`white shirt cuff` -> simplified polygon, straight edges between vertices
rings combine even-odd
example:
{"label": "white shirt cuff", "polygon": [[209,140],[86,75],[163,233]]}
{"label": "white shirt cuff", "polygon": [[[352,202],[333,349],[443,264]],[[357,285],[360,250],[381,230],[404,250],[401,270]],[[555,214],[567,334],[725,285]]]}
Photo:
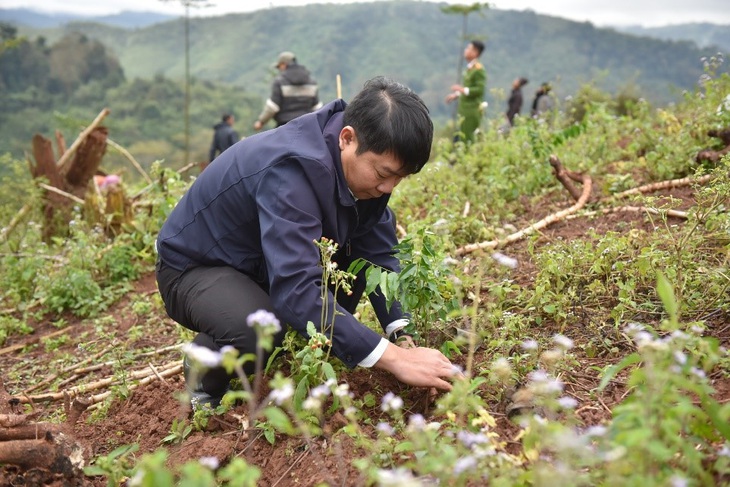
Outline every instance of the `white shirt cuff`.
{"label": "white shirt cuff", "polygon": [[400,330],[404,328],[408,325],[409,321],[405,317],[400,319],[396,320],[386,326],[385,331],[388,338],[394,332]]}
{"label": "white shirt cuff", "polygon": [[467,96],[469,95],[470,91],[468,87],[464,87],[463,90],[463,94]]}
{"label": "white shirt cuff", "polygon": [[357,365],[368,368],[371,367],[377,363],[385,352],[390,342],[384,338],[381,338],[380,342],[370,354],[366,357]]}

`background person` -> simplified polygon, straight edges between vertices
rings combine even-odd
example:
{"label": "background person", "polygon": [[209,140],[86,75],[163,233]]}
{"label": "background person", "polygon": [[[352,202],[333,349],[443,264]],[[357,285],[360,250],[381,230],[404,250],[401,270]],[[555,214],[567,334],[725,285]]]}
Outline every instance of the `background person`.
{"label": "background person", "polygon": [[463,77],[462,85],[455,84],[451,86],[451,93],[446,96],[446,102],[450,103],[458,98],[457,114],[461,120],[460,127],[460,134],[456,135],[455,140],[463,139],[466,143],[473,141],[474,133],[479,127],[482,115],[481,106],[486,86],[486,71],[478,59],[484,49],[484,44],[477,40],[473,40],[465,47],[463,55],[468,64]]}
{"label": "background person", "polygon": [[214,134],[212,143],[209,152],[208,162],[212,162],[217,155],[221,153],[234,144],[239,140],[239,135],[232,127],[235,121],[235,117],[231,114],[223,114],[221,120],[222,121],[213,126]]}
{"label": "background person", "polygon": [[529,82],[525,77],[519,77],[513,81],[511,94],[508,100],[508,108],[506,114],[507,120],[510,126],[514,126],[514,117],[520,113],[523,103],[523,97],[521,88]]}
{"label": "background person", "polygon": [[274,66],[280,72],[273,81],[271,95],[266,101],[263,109],[254,124],[254,129],[258,131],[273,117],[279,127],[297,117],[321,108],[321,104],[318,97],[318,87],[316,81],[305,67],[297,63],[295,55],[291,52],[281,52]]}
{"label": "background person", "polygon": [[[426,105],[411,89],[385,78],[373,78],[349,104],[337,99],[316,112],[298,117],[282,127],[248,137],[220,156],[197,178],[168,217],[158,236],[157,282],[169,316],[183,326],[197,332],[194,344],[216,351],[229,344],[244,354],[256,352],[256,332],[246,325],[247,316],[261,309],[273,312],[279,320],[305,336],[309,320],[320,329],[322,305],[320,290],[322,275],[319,252],[313,241],[327,237],[341,246],[334,259],[342,270],[358,257],[395,272],[400,266],[392,250],[397,241],[394,216],[387,205],[392,191],[403,178],[421,170],[430,156],[433,128]],[[450,390],[454,367],[439,350],[412,346],[412,340],[402,340],[399,347],[352,316],[366,285],[363,275],[355,281],[352,295],[337,294],[336,311],[328,308],[326,324],[335,316],[332,332],[332,351],[347,367],[376,367],[387,371],[406,384]],[[222,368],[206,372],[199,383],[187,383],[194,402],[216,405],[228,389],[230,378]],[[382,294],[378,289],[369,297],[385,335],[394,341],[408,321],[398,302],[387,308]],[[275,337],[275,345],[282,342],[284,329]],[[249,362],[246,373],[254,372]]]}
{"label": "background person", "polygon": [[554,105],[551,93],[551,85],[547,82],[543,82],[536,93],[532,104],[531,113],[532,117],[537,118],[552,110]]}

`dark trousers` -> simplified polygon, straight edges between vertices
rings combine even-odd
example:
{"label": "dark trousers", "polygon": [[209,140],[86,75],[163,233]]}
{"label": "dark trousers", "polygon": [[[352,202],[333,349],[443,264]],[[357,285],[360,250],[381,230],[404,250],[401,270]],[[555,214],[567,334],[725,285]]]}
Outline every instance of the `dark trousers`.
{"label": "dark trousers", "polygon": [[[256,338],[254,329],[247,325],[246,320],[250,314],[261,309],[273,312],[270,297],[262,287],[246,275],[230,267],[195,267],[182,272],[157,261],[156,272],[158,287],[169,316],[179,324],[197,333],[192,343],[217,351],[226,345],[234,346],[241,354],[256,353]],[[222,396],[228,388],[231,377],[223,368],[209,370],[202,376],[203,391],[213,396]],[[352,295],[348,296],[338,292],[338,304],[353,313],[365,288],[364,276],[355,281]],[[287,327],[282,323],[282,331],[275,337],[274,347],[281,346]],[[253,373],[253,363],[248,362],[244,369],[247,374]],[[270,351],[264,356],[264,364],[269,359]]]}

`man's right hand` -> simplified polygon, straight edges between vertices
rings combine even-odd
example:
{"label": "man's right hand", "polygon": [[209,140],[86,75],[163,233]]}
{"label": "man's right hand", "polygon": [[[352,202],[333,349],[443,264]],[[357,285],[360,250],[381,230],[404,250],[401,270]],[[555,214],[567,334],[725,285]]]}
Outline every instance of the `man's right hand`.
{"label": "man's right hand", "polygon": [[375,367],[391,372],[400,382],[419,387],[433,387],[443,390],[450,391],[452,387],[451,383],[446,380],[455,377],[463,377],[460,371],[439,351],[434,349],[421,347],[411,348],[403,348],[390,343]]}

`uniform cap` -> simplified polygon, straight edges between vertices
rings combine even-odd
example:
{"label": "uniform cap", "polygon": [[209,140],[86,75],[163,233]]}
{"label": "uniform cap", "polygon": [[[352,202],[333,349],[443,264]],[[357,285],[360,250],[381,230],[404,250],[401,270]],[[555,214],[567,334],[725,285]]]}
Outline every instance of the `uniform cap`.
{"label": "uniform cap", "polygon": [[287,65],[288,65],[294,61],[296,57],[293,52],[285,51],[283,52],[282,52],[278,55],[277,62],[273,64],[273,67],[278,67],[279,64],[283,63]]}

